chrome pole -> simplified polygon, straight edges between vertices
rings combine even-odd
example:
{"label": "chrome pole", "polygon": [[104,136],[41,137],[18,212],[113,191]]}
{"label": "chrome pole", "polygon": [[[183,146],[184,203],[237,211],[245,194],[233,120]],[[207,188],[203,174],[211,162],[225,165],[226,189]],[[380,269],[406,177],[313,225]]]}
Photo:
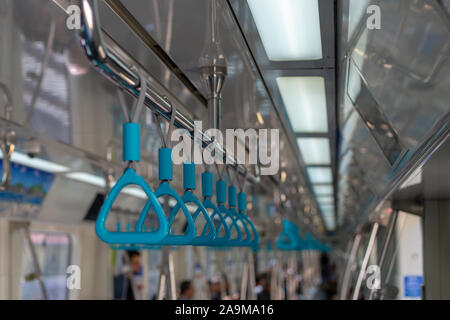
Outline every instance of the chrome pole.
{"label": "chrome pole", "polygon": [[44,300],[48,300],[48,295],[45,283],[44,282],[42,276],[42,271],[40,267],[36,250],[31,238],[29,227],[25,227],[25,233],[27,241],[28,242],[32,257],[32,259],[35,271],[40,287],[42,295]]}
{"label": "chrome pole", "polygon": [[362,283],[363,280],[365,275],[367,266],[376,238],[378,229],[379,229],[379,223],[375,222],[373,225],[370,236],[368,245],[365,254],[361,268],[358,276],[357,281],[353,295],[352,300],[356,300],[358,299]]}
{"label": "chrome pole", "polygon": [[346,266],[342,283],[339,298],[340,296],[340,300],[346,300],[350,282],[350,277],[354,262],[361,239],[361,234],[356,234],[354,238],[350,255],[347,261],[347,265]]}
{"label": "chrome pole", "polygon": [[[387,253],[396,224],[398,216],[398,210],[394,210],[391,215],[389,221],[388,227],[388,231],[384,242],[382,251],[378,265],[379,267],[380,272],[384,269],[384,265]],[[369,300],[373,300],[374,295],[376,291],[376,289],[371,289],[370,293]]]}

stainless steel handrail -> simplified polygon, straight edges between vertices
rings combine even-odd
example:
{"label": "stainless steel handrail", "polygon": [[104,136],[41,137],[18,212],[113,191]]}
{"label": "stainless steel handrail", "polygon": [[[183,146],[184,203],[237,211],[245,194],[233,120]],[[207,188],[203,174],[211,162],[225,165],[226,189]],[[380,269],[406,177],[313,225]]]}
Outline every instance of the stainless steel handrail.
{"label": "stainless steel handrail", "polygon": [[[136,61],[120,48],[118,44],[101,30],[98,8],[98,0],[79,0],[79,4],[81,8],[81,19],[80,40],[82,46],[88,58],[94,66],[117,85],[128,91],[128,92],[137,97],[140,91],[140,87],[139,74],[143,74],[148,80],[149,84],[155,81],[148,71],[141,66]],[[218,144],[213,139],[194,127],[194,123],[189,117],[176,110],[175,127],[186,129],[190,134],[193,140],[196,135],[202,139],[202,147],[206,147],[212,143],[216,143],[216,149],[218,152],[214,155],[220,158],[239,173],[247,178],[251,183],[258,183],[261,179],[248,171],[243,165],[237,163],[236,159],[228,155],[224,147]],[[153,111],[162,115],[165,119],[170,120],[171,116],[172,104],[168,97],[161,94],[148,84],[146,93],[145,105]]]}

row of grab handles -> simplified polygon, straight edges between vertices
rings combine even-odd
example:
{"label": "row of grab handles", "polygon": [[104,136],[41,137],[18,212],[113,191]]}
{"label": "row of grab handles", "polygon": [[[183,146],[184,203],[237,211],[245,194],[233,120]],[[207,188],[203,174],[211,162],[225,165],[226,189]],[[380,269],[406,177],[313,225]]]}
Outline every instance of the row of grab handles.
{"label": "row of grab handles", "polygon": [[276,245],[278,249],[285,251],[304,251],[309,250],[314,251],[327,252],[331,251],[331,248],[312,236],[310,233],[306,233],[304,240],[301,236],[300,228],[294,223],[287,219],[283,220],[283,221],[283,229],[276,241]]}
{"label": "row of grab handles", "polygon": [[[123,158],[129,165],[107,196],[100,210],[95,227],[98,237],[103,241],[109,244],[115,249],[150,249],[162,246],[181,246],[186,245],[220,247],[249,247],[257,251],[259,243],[259,236],[255,226],[246,213],[246,195],[243,191],[237,194],[237,188],[232,185],[228,187],[228,207],[226,206],[227,192],[227,183],[223,180],[217,180],[216,185],[216,194],[217,204],[212,202],[213,190],[213,174],[208,171],[202,172],[202,191],[203,201],[197,198],[193,192],[196,187],[195,163],[183,163],[184,194],[180,197],[170,184],[173,177],[172,172],[172,148],[159,148],[159,176],[160,184],[154,193],[142,177],[137,174],[132,164],[140,161],[140,125],[134,121],[123,124]],[[111,231],[106,228],[106,221],[115,200],[122,190],[129,185],[134,185],[142,188],[148,199],[133,229],[122,231],[119,224],[116,231]],[[173,234],[171,231],[175,218],[180,211],[188,223],[185,231],[182,235]],[[158,221],[158,229],[148,231],[145,225],[146,218],[153,209]],[[158,198],[170,197],[176,200],[176,204],[173,208],[169,208],[168,218]],[[202,215],[206,223],[200,235],[197,235],[195,222]],[[186,204],[194,205],[196,209],[191,216]],[[219,221],[217,227],[212,221]]]}

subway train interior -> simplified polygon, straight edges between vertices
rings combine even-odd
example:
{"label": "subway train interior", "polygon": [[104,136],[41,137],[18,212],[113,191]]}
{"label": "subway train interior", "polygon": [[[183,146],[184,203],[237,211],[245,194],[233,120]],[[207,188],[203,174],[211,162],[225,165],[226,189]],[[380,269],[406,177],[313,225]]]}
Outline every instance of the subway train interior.
{"label": "subway train interior", "polygon": [[450,300],[450,0],[0,0],[0,300],[224,300],[397,300]]}

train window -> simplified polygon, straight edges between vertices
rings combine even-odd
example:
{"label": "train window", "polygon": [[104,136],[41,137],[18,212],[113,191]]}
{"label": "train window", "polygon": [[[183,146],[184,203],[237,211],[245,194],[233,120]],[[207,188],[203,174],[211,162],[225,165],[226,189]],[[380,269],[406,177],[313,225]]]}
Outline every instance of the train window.
{"label": "train window", "polygon": [[[38,232],[33,231],[29,234],[36,254],[37,262],[34,258],[33,252],[28,240],[25,239],[22,261],[21,276],[21,299],[31,299],[35,300],[44,299],[46,295],[48,299],[61,300],[67,299],[66,272],[67,265],[70,265],[72,252],[72,243],[70,234],[49,232]],[[36,261],[39,265],[42,275],[40,280],[37,270]]]}

